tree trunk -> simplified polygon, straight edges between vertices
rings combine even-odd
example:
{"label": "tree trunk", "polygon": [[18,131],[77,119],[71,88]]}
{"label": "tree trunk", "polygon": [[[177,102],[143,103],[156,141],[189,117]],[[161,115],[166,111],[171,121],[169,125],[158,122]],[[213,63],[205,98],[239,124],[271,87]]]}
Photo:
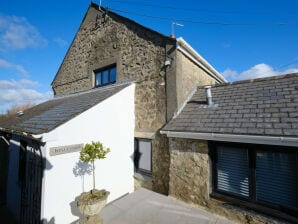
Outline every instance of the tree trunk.
{"label": "tree trunk", "polygon": [[93,177],[93,189],[95,189],[95,173],[94,160],[92,163]]}

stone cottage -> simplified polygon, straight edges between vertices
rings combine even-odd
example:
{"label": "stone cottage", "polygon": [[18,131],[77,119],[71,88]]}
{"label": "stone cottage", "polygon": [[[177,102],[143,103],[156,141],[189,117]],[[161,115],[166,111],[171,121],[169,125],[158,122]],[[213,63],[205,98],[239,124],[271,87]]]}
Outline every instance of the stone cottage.
{"label": "stone cottage", "polygon": [[136,147],[135,162],[136,169],[135,178],[136,187],[143,186],[164,194],[168,194],[169,172],[169,155],[167,138],[158,132],[182,106],[184,102],[197,85],[202,85],[225,82],[224,78],[190,46],[182,38],[176,39],[170,38],[110,11],[102,8],[95,4],[91,3],[75,37],[53,81],[52,86],[55,96],[59,96],[101,87],[107,85],[125,82],[133,80],[136,84],[135,91],[135,143]]}
{"label": "stone cottage", "polygon": [[[291,74],[282,76],[220,84],[204,87],[198,87],[195,92],[179,114],[172,119],[161,131],[169,137],[170,162],[169,183],[169,195],[173,196],[182,200],[202,206],[213,212],[226,216],[231,219],[243,223],[279,223],[280,221],[272,219],[272,215],[294,223],[298,223],[298,74]],[[260,213],[270,215],[265,217]]]}
{"label": "stone cottage", "polygon": [[0,123],[0,145],[9,159],[8,163],[0,167],[7,174],[0,177],[6,183],[5,199],[8,207],[22,223],[31,223],[41,219],[46,222],[55,218],[55,223],[69,223],[78,218],[73,207],[74,196],[83,190],[87,191],[90,187],[90,179],[85,179],[79,170],[87,172],[83,167],[74,168],[81,145],[94,140],[99,140],[110,147],[112,155],[101,168],[109,171],[99,174],[100,185],[111,191],[110,201],[138,187],[143,186],[164,194],[169,194],[169,178],[170,158],[168,138],[159,132],[173,116],[178,113],[197,86],[225,82],[224,78],[186,42],[182,38],[174,39],[147,28],[133,21],[91,3],[81,24],[51,85],[55,96],[54,99],[34,107]]}

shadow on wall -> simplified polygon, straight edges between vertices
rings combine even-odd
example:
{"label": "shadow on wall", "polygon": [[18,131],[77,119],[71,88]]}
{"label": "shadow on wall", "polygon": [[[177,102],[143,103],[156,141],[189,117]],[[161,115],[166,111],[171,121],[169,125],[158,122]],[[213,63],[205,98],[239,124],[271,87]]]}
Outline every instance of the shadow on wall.
{"label": "shadow on wall", "polygon": [[78,161],[73,169],[73,173],[75,177],[81,177],[82,183],[82,192],[86,191],[84,189],[84,184],[85,186],[84,181],[84,177],[87,173],[87,175],[91,175],[92,173],[92,168],[90,164],[80,161]]}
{"label": "shadow on wall", "polygon": [[[75,165],[73,169],[73,173],[75,177],[80,177],[82,182],[82,192],[85,192],[85,175],[91,175],[92,173],[92,169],[91,164],[86,163],[79,160]],[[71,213],[75,216],[79,218],[77,219],[81,219],[82,218],[82,214],[78,211],[76,203],[76,199],[69,204],[70,205]],[[75,221],[74,223],[76,223]]]}

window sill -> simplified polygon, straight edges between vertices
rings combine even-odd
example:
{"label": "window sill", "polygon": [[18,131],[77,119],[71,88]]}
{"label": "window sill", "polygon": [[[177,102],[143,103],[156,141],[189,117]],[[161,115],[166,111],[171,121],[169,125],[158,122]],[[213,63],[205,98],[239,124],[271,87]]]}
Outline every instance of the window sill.
{"label": "window sill", "polygon": [[[298,223],[298,217],[293,216],[286,213],[282,211],[264,206],[256,203],[243,200],[226,195],[216,192],[211,192],[210,197],[213,201],[218,203],[219,204],[223,204],[228,203],[233,205],[242,206],[240,207],[251,209],[257,212],[263,213],[263,214],[278,218],[280,218],[291,222]],[[216,202],[219,200],[221,202]]]}
{"label": "window sill", "polygon": [[144,181],[149,182],[153,182],[154,179],[152,175],[139,173],[135,172],[134,174],[134,178]]}

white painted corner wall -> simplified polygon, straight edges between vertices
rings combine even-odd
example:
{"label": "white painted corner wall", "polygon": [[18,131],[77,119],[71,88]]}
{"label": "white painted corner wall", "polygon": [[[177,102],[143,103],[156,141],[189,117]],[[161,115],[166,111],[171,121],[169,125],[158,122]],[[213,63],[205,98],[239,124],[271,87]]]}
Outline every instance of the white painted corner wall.
{"label": "white painted corner wall", "polygon": [[49,148],[54,147],[85,143],[89,143],[92,141],[100,141],[111,150],[106,159],[95,162],[96,182],[96,188],[110,191],[108,202],[116,199],[127,193],[134,192],[134,182],[133,178],[134,170],[133,164],[134,142],[134,96],[135,84],[132,84],[112,96],[50,132],[43,135],[43,139],[46,143],[46,169],[44,173],[42,200],[42,219],[47,221],[54,220],[56,224],[61,224],[70,223],[79,219],[74,201],[76,196],[92,189],[92,174],[78,175],[77,163],[79,162],[79,152],[70,153],[53,156],[49,156]]}

